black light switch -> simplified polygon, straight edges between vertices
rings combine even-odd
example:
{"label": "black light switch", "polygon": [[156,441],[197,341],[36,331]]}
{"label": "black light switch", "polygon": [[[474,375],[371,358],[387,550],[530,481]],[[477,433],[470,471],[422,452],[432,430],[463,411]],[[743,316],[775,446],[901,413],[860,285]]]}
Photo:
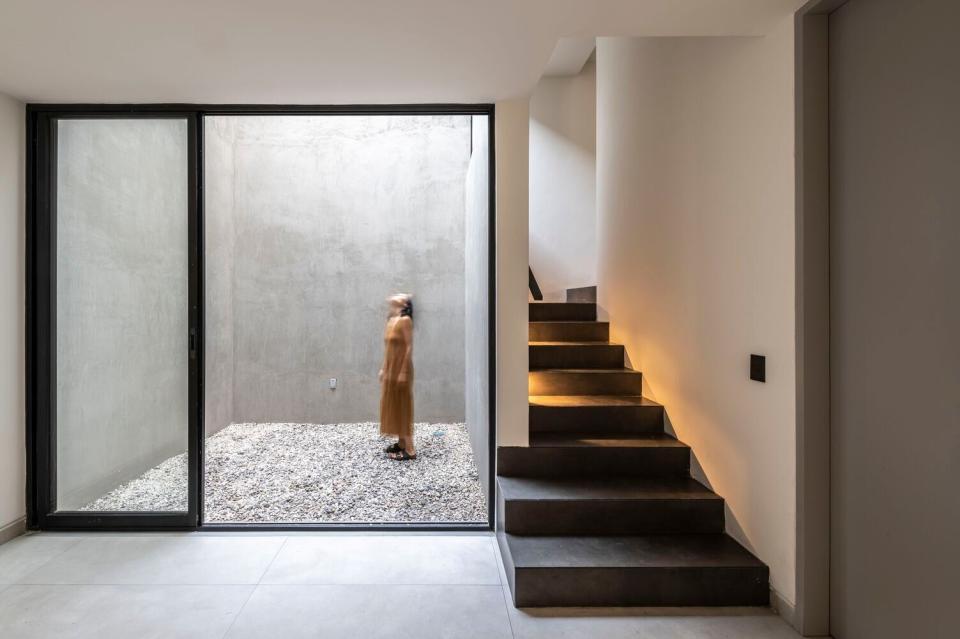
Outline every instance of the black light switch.
{"label": "black light switch", "polygon": [[765,367],[765,356],[753,354],[750,355],[750,379],[755,381],[764,382],[766,381]]}

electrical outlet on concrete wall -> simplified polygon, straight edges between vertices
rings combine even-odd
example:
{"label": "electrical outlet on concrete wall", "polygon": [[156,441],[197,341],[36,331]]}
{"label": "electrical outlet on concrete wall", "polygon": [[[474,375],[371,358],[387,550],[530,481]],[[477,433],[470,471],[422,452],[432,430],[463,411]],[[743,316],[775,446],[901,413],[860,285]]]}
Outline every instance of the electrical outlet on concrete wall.
{"label": "electrical outlet on concrete wall", "polygon": [[337,387],[337,378],[334,377],[329,379],[329,388],[334,391]]}

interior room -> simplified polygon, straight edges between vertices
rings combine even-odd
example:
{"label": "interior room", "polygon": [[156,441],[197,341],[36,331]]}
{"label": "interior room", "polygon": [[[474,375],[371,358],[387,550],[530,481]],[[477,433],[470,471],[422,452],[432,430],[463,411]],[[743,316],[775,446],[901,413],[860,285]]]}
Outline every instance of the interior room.
{"label": "interior room", "polygon": [[953,0],[417,0],[169,0],[161,5],[134,0],[0,1],[0,638],[180,638],[655,639],[953,639],[960,517],[954,485],[960,469],[959,218],[960,4]]}

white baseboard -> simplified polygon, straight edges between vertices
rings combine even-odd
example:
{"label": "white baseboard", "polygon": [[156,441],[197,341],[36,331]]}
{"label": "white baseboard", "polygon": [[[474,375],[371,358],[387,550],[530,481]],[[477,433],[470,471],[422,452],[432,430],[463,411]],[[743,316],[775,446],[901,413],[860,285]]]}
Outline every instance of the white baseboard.
{"label": "white baseboard", "polygon": [[25,533],[26,531],[26,517],[22,517],[0,528],[0,544],[5,543]]}
{"label": "white baseboard", "polygon": [[795,605],[789,602],[778,592],[772,588],[770,590],[770,607],[789,624],[792,628],[797,629],[797,622]]}

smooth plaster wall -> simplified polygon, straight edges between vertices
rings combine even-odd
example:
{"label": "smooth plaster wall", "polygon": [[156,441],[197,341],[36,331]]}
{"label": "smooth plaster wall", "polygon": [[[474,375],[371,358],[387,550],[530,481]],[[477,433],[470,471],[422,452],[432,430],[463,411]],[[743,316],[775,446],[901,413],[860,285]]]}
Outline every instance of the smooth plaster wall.
{"label": "smooth plaster wall", "polygon": [[545,77],[536,86],[530,99],[530,130],[529,207],[530,263],[546,301],[564,301],[566,288],[596,286],[596,65],[591,58],[579,74],[571,77]]}
{"label": "smooth plaster wall", "polygon": [[12,535],[19,530],[25,514],[25,489],[24,396],[24,284],[25,280],[24,151],[25,110],[24,104],[0,94],[0,543],[4,542],[5,531]]}
{"label": "smooth plaster wall", "polygon": [[960,7],[954,0],[851,0],[829,17],[830,40],[831,422],[831,634],[838,639],[919,637],[941,639],[956,636],[957,571],[960,566],[960,500],[956,494],[960,468],[960,305],[958,278],[960,274],[960,42],[956,36]]}
{"label": "smooth plaster wall", "polygon": [[[219,134],[210,137],[207,146],[221,157],[232,149],[232,172],[225,168],[207,177],[208,189],[215,180],[226,180],[209,191],[208,210],[233,217],[233,255],[208,266],[208,271],[233,263],[233,421],[357,422],[379,420],[379,386],[377,374],[382,362],[387,295],[403,291],[414,295],[415,420],[422,421],[464,421],[464,301],[465,182],[470,150],[470,118],[466,116],[271,116],[208,118],[208,125]],[[338,389],[328,389],[328,378],[337,377]],[[226,330],[219,338],[225,351],[229,338]],[[208,238],[208,242],[231,242],[231,237]],[[215,300],[229,295],[211,291]]]}
{"label": "smooth plaster wall", "polygon": [[472,116],[472,150],[466,176],[465,228],[466,234],[464,251],[465,263],[465,419],[475,463],[480,475],[480,480],[488,499],[490,494],[487,469],[489,462],[489,281],[489,158],[489,120],[487,116]]}
{"label": "smooth plaster wall", "polygon": [[528,394],[528,314],[529,181],[529,95],[496,103],[495,129],[496,185],[496,319],[496,406],[498,446],[527,446],[529,441],[528,422],[529,405]]}
{"label": "smooth plaster wall", "polygon": [[59,510],[73,510],[168,457],[186,450],[188,437],[188,309],[187,300],[188,270],[187,120],[127,120],[61,120],[58,129],[57,248],[57,492]]}
{"label": "smooth plaster wall", "polygon": [[[611,320],[611,340],[625,344],[629,362],[644,374],[644,394],[665,405],[670,428],[693,449],[695,473],[727,500],[727,530],[771,567],[771,585],[790,606],[795,597],[795,453],[793,20],[787,20],[767,37],[732,38],[600,38],[597,51],[598,296],[601,313]],[[750,353],[767,355],[767,383],[749,380]]]}

